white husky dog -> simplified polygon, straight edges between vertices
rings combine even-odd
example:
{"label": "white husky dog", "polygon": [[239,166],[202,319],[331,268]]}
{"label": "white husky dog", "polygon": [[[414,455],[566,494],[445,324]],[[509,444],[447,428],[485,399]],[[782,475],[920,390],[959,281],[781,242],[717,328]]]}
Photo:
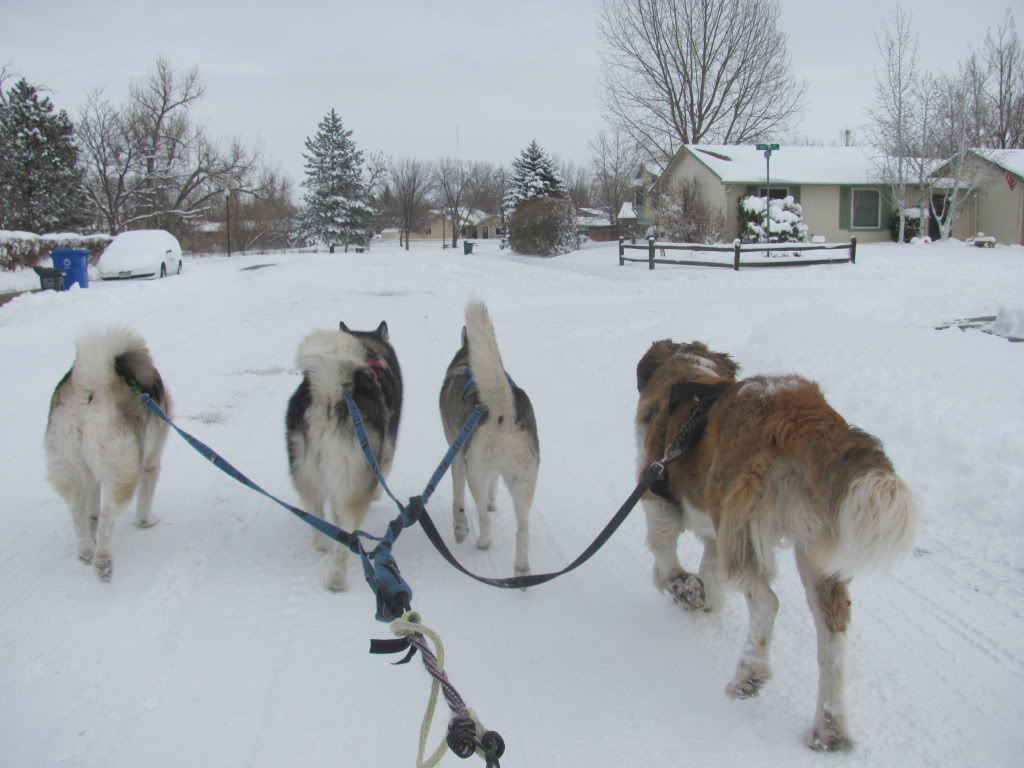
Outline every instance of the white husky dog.
{"label": "white husky dog", "polygon": [[498,477],[503,478],[511,494],[517,522],[515,573],[521,575],[529,574],[528,547],[529,518],[539,467],[539,440],[534,412],[527,394],[515,384],[504,370],[493,327],[486,306],[480,302],[471,302],[466,306],[461,346],[448,367],[440,394],[440,411],[446,439],[451,443],[476,406],[482,403],[489,409],[452,465],[454,533],[457,542],[462,542],[469,532],[464,503],[466,480],[478,509],[480,531],[476,546],[485,550],[491,546],[491,526],[487,511],[494,511]]}
{"label": "white husky dog", "polygon": [[[371,502],[382,492],[359,443],[343,394],[349,391],[361,413],[367,436],[383,475],[390,473],[401,415],[402,381],[397,355],[389,341],[388,326],[382,321],[375,331],[350,330],[342,321],[338,330],[315,330],[300,344],[297,361],[304,378],[289,400],[286,415],[286,437],[291,477],[307,511],[325,520],[324,507],[328,506],[335,525],[350,531],[360,527]],[[333,592],[347,589],[347,549],[335,541],[326,583]],[[313,538],[317,548],[326,550],[332,543],[324,534],[316,533]]]}
{"label": "white husky dog", "polygon": [[172,401],[142,339],[124,327],[83,334],[76,342],[77,353],[73,366],[58,384],[51,399],[45,442],[48,478],[70,507],[78,539],[80,560],[91,562],[100,581],[110,581],[112,574],[111,538],[115,521],[137,491],[136,525],[149,528],[159,520],[151,514],[153,496],[160,469],[160,459],[169,426],[146,409],[132,389],[147,393],[171,419]]}

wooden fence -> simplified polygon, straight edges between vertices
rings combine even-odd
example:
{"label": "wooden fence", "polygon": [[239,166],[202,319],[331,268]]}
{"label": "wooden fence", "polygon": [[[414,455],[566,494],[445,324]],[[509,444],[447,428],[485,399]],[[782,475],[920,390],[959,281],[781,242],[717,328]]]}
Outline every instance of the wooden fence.
{"label": "wooden fence", "polygon": [[[856,263],[856,237],[852,237],[849,243],[829,244],[782,243],[776,244],[742,244],[738,241],[730,245],[713,245],[657,243],[652,236],[646,245],[625,244],[625,239],[619,237],[619,265],[623,266],[625,262],[646,262],[652,271],[656,264],[662,264],[732,268],[738,271],[741,266],[752,267],[774,267],[819,265],[826,264]],[[848,250],[848,255],[843,258],[802,259],[798,261],[742,262],[740,254],[773,251],[787,253],[820,250],[825,251]],[[733,253],[732,263],[666,258],[666,252],[672,250],[703,252]],[[647,251],[646,257],[625,256],[626,250]],[[660,258],[655,257],[660,250]]]}

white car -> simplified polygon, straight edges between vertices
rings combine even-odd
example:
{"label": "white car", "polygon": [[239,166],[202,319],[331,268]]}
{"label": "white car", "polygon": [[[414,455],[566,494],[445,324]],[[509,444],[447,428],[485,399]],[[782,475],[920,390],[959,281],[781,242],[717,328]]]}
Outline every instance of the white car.
{"label": "white car", "polygon": [[169,232],[162,230],[134,230],[121,233],[113,238],[99,258],[97,268],[101,279],[106,280],[146,277],[164,277],[171,274],[179,274],[182,269],[182,252],[178,240]]}

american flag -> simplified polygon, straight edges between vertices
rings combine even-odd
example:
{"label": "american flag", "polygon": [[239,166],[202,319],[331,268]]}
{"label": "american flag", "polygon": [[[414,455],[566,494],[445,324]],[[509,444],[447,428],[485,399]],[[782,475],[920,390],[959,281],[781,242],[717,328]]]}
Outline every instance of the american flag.
{"label": "american flag", "polygon": [[1004,171],[1004,175],[1006,179],[1008,185],[1011,191],[1015,190],[1017,183],[1016,178],[1008,171]]}

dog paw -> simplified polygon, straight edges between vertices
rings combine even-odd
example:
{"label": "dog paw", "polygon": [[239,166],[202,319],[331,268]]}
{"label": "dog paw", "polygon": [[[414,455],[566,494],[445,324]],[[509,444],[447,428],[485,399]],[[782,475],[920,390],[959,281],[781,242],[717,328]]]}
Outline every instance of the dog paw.
{"label": "dog paw", "polygon": [[468,520],[464,510],[458,510],[454,512],[454,534],[456,543],[462,543],[466,538],[469,532]]}
{"label": "dog paw", "polygon": [[80,548],[79,551],[78,556],[81,561],[89,565],[92,562],[94,554],[94,548]]}
{"label": "dog paw", "polygon": [[111,581],[112,575],[112,562],[110,559],[100,558],[96,558],[93,562],[93,566],[97,576],[100,581],[106,583]]}
{"label": "dog paw", "polygon": [[698,610],[703,608],[705,604],[705,594],[703,582],[695,574],[680,574],[669,581],[667,588],[675,602],[685,608],[692,610]]}
{"label": "dog paw", "polygon": [[476,547],[481,550],[487,550],[491,547],[492,541],[491,536],[480,536],[476,543]]}
{"label": "dog paw", "polygon": [[732,681],[726,688],[726,693],[730,698],[739,699],[747,699],[757,696],[760,690],[767,681],[767,678],[759,677],[746,677],[746,678]]}
{"label": "dog paw", "polygon": [[497,511],[496,504],[492,501],[487,504],[487,511],[492,513]]}
{"label": "dog paw", "polygon": [[807,735],[806,743],[812,750],[822,752],[843,752],[853,750],[854,743],[845,732],[843,725],[827,710]]}
{"label": "dog paw", "polygon": [[160,522],[160,518],[152,515],[148,517],[149,518],[136,520],[136,526],[140,528],[150,528],[156,525]]}
{"label": "dog paw", "polygon": [[325,585],[326,589],[332,592],[343,592],[347,591],[347,580],[343,574],[330,573],[325,581]]}
{"label": "dog paw", "polygon": [[743,662],[739,666],[733,679],[726,688],[726,693],[730,698],[739,699],[745,699],[757,696],[760,690],[771,677],[771,670],[766,664]]}

